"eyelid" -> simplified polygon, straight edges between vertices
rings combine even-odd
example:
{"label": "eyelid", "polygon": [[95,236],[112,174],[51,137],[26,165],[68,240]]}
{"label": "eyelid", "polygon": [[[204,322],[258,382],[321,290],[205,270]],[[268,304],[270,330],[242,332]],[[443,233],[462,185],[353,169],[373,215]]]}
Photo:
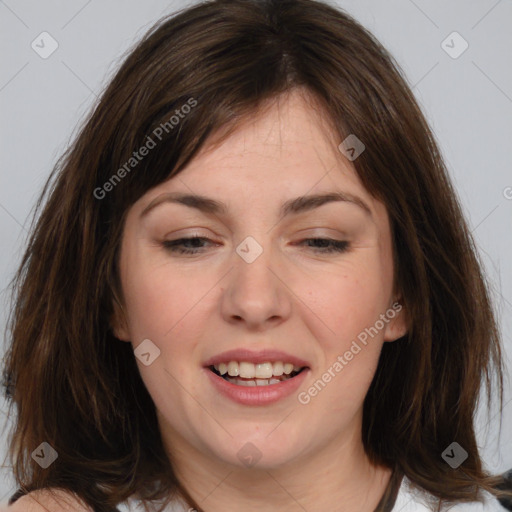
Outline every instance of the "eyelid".
{"label": "eyelid", "polygon": [[172,237],[173,239],[195,237],[200,237],[213,238],[211,237],[219,238],[223,237],[217,233],[210,228],[194,226],[195,227],[188,227],[172,231],[166,232],[162,238],[167,238]]}
{"label": "eyelid", "polygon": [[305,228],[297,231],[293,231],[293,237],[316,238],[334,238],[339,239],[341,238],[346,239],[351,238],[347,230],[342,230],[333,228],[321,227],[311,227],[309,228]]}
{"label": "eyelid", "polygon": [[[292,231],[290,235],[283,233],[278,239],[283,242],[299,238],[331,238],[339,240],[352,240],[354,235],[350,235],[347,230],[343,230],[334,228],[320,227],[315,226]],[[207,238],[216,243],[225,242],[226,238],[218,232],[209,227],[198,226],[186,227],[176,230],[167,232],[160,238],[167,240],[171,239],[174,240],[181,238],[199,237],[203,238]]]}

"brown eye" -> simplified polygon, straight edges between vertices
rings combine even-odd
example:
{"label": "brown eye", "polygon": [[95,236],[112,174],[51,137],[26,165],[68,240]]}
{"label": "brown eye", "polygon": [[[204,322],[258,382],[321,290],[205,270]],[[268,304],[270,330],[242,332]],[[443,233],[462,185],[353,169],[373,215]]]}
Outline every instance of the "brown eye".
{"label": "brown eye", "polygon": [[199,254],[204,247],[203,242],[211,242],[208,238],[204,237],[189,237],[187,238],[182,238],[174,240],[165,240],[162,244],[168,251],[177,253],[182,254]]}

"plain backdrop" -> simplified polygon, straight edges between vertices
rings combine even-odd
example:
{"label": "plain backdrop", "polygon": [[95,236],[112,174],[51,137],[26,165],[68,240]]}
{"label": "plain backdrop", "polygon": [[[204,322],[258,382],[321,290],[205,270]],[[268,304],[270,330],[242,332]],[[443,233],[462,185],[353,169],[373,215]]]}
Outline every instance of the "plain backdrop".
{"label": "plain backdrop", "polygon": [[[333,3],[346,10],[377,36],[390,51],[402,68],[436,135],[467,216],[493,289],[493,297],[499,313],[509,372],[512,358],[512,39],[512,0],[340,0]],[[180,1],[92,0],[0,0],[0,43],[2,48],[0,74],[0,227],[1,239],[0,264],[0,326],[3,334],[8,310],[8,284],[20,259],[27,234],[31,211],[42,186],[58,157],[68,144],[76,126],[84,117],[118,66],[122,55],[161,17],[191,4]],[[502,429],[499,437],[499,414],[479,410],[478,433],[486,464],[495,473],[512,468],[512,387],[507,379]],[[16,490],[4,456],[7,439],[0,439],[0,504]],[[3,398],[0,402],[0,422],[10,424]],[[0,352],[2,356],[8,339],[1,337]],[[52,49],[52,45],[58,48],[45,59],[40,54]]]}

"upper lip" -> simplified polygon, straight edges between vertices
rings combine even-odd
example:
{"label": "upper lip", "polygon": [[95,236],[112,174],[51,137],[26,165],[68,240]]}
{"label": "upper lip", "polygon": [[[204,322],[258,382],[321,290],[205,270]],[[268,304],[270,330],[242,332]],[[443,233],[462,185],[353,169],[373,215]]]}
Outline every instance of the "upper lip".
{"label": "upper lip", "polygon": [[309,367],[309,363],[306,361],[295,356],[279,350],[267,349],[257,351],[253,351],[246,349],[235,349],[233,350],[227,351],[214,356],[207,360],[204,364],[205,367],[213,366],[222,363],[226,363],[231,361],[244,362],[249,362],[255,364],[269,362],[275,362],[279,361],[285,363],[291,363],[295,366],[304,367]]}

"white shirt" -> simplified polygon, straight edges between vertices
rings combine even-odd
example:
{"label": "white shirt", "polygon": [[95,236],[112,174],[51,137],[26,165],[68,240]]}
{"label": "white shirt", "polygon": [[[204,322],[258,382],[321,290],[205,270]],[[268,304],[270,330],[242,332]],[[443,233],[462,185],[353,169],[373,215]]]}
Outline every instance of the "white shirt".
{"label": "white shirt", "polygon": [[[428,507],[425,497],[429,495],[425,492],[422,493],[412,488],[409,484],[409,480],[404,477],[401,484],[392,512],[432,512],[432,509]],[[484,503],[477,502],[473,503],[467,503],[444,507],[443,512],[505,512],[505,510],[493,496],[486,494]],[[143,509],[138,501],[133,499],[128,499],[126,503],[121,504],[117,507],[120,512],[139,512]],[[176,501],[166,508],[166,512],[189,512],[191,509],[180,502]],[[7,504],[0,503],[0,511],[8,511]]]}
{"label": "white shirt", "polygon": [[[433,512],[428,506],[427,502],[424,497],[429,495],[426,492],[422,493],[410,487],[408,478],[404,477],[394,506],[391,512]],[[464,503],[445,507],[442,512],[507,512],[492,495],[485,494],[485,502]],[[189,508],[177,502],[166,508],[166,512],[188,512]],[[140,510],[135,505],[130,508],[120,505],[118,507],[121,512],[131,512]]]}
{"label": "white shirt", "polygon": [[[408,479],[404,477],[394,506],[392,512],[432,512],[432,509],[428,507],[427,502],[424,497],[427,493],[421,493],[411,488]],[[505,512],[505,510],[494,496],[484,493],[485,502],[463,503],[446,507],[442,510],[448,512]]]}

